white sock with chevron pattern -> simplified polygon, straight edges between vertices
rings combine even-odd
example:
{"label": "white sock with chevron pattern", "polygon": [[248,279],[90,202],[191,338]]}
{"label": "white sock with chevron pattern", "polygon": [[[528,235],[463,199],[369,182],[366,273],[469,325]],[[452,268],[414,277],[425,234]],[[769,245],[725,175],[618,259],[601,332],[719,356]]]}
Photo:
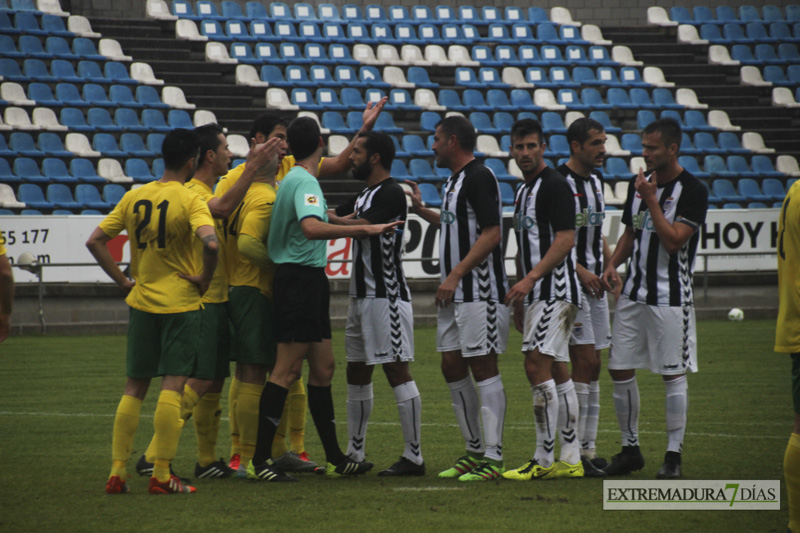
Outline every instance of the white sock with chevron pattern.
{"label": "white sock with chevron pattern", "polygon": [[551,379],[538,385],[532,386],[537,445],[534,458],[540,466],[547,468],[554,462],[554,450],[558,416],[559,404],[555,381]]}
{"label": "white sock with chevron pattern", "polygon": [[580,460],[580,443],[578,437],[577,427],[579,411],[577,394],[572,380],[571,379],[561,384],[556,385],[556,392],[558,396],[558,417],[557,426],[559,431],[561,447],[560,454],[560,460],[570,464],[577,464]]}
{"label": "white sock with chevron pattern", "polygon": [[619,381],[613,381],[614,386],[614,390],[613,394],[616,414],[621,433],[622,446],[639,446],[638,435],[638,422],[640,402],[639,391],[635,375],[631,380]]}
{"label": "white sock with chevron pattern", "polygon": [[457,382],[448,383],[451,392],[452,404],[458,423],[465,441],[467,451],[475,455],[483,455],[485,450],[479,418],[480,406],[477,391],[471,377],[467,377]]}
{"label": "white sock with chevron pattern", "polygon": [[348,446],[346,454],[356,461],[363,461],[365,457],[365,441],[368,422],[373,405],[373,385],[372,383],[365,385],[356,385],[348,384],[347,414],[348,432]]}
{"label": "white sock with chevron pattern", "polygon": [[423,463],[420,442],[421,418],[421,401],[419,392],[415,382],[411,381],[399,385],[393,388],[394,393],[399,413],[400,420],[405,446],[403,456],[414,463],[419,465]]}
{"label": "white sock with chevron pattern", "polygon": [[477,383],[480,393],[482,406],[481,411],[486,449],[484,457],[502,462],[502,442],[504,419],[506,408],[506,397],[501,377],[498,375]]}

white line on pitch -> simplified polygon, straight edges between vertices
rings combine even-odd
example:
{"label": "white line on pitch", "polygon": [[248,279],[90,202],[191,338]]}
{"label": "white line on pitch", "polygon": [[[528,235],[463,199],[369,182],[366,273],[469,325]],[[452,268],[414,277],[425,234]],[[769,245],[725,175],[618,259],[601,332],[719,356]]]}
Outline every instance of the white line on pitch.
{"label": "white line on pitch", "polygon": [[465,487],[442,487],[430,486],[428,487],[398,487],[391,489],[394,491],[417,491],[421,492],[436,491],[454,491],[465,490]]}
{"label": "white line on pitch", "polygon": [[[71,413],[49,412],[22,412],[0,411],[0,416],[40,416],[63,417],[114,417],[116,413]],[[787,437],[780,435],[771,436],[769,435],[750,435],[722,433],[686,432],[686,435],[716,438],[748,438],[785,440]],[[530,430],[534,428],[534,424],[518,424],[510,425],[506,424],[504,430]],[[438,427],[447,427],[454,428],[459,425],[450,423],[445,424],[437,423],[422,423],[421,426]],[[370,425],[389,426],[399,426],[399,422],[370,422]],[[657,434],[662,435],[663,431],[644,430],[640,429],[639,434]],[[601,433],[617,433],[618,429],[597,429]],[[140,418],[153,418],[154,415],[144,414]],[[221,420],[228,420],[228,417],[221,417]]]}

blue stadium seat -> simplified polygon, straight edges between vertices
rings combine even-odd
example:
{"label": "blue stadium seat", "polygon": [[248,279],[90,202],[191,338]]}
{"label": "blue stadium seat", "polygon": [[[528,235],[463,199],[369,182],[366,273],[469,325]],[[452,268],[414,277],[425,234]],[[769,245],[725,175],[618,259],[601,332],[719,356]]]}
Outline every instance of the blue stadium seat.
{"label": "blue stadium seat", "polygon": [[241,6],[237,2],[229,0],[225,0],[221,2],[222,19],[244,19],[248,18],[242,11]]}
{"label": "blue stadium seat", "polygon": [[670,8],[670,19],[681,24],[693,24],[694,20],[692,16],[689,12],[688,8],[675,6]]}
{"label": "blue stadium seat", "polygon": [[555,112],[546,111],[542,113],[542,126],[546,134],[550,135],[553,134],[566,134],[567,129],[560,114]]}
{"label": "blue stadium seat", "polygon": [[[796,44],[792,43],[782,43],[778,45],[777,52],[781,63],[787,64],[785,63],[795,64],[800,63],[800,53]],[[793,81],[797,81],[795,77]],[[793,67],[789,66],[790,70]]]}
{"label": "blue stadium seat", "polygon": [[555,134],[549,136],[549,141],[547,144],[547,155],[554,157],[569,157],[570,153],[570,148],[565,135]]}
{"label": "blue stadium seat", "polygon": [[792,34],[791,28],[784,22],[772,22],[769,27],[769,33],[771,38],[778,42],[795,41],[795,37]]}
{"label": "blue stadium seat", "polygon": [[605,164],[604,175],[608,178],[613,178],[617,179],[628,178],[631,174],[627,163],[621,157],[607,157]]}
{"label": "blue stadium seat", "polygon": [[635,108],[644,109],[654,109],[658,107],[655,103],[653,103],[646,89],[635,87],[630,89],[629,94],[631,103]]}
{"label": "blue stadium seat", "polygon": [[39,82],[33,82],[28,85],[28,99],[33,100],[40,106],[51,107],[57,107],[63,105],[60,101],[54,98],[49,86],[49,85]]}
{"label": "blue stadium seat", "polygon": [[63,159],[57,158],[45,158],[42,163],[42,174],[48,178],[58,183],[77,183],[78,179],[70,174]]}
{"label": "blue stadium seat", "polygon": [[726,37],[722,36],[722,30],[719,25],[710,23],[700,25],[698,33],[701,39],[708,40],[712,44],[725,44],[728,42]]}
{"label": "blue stadium seat", "polygon": [[221,24],[217,20],[205,19],[198,23],[201,35],[206,37],[212,41],[227,42],[232,40],[232,37],[226,34]]}
{"label": "blue stadium seat", "polygon": [[484,112],[471,112],[469,115],[469,120],[478,132],[480,134],[498,135],[504,132],[494,127],[488,114]]}
{"label": "blue stadium seat", "polygon": [[395,125],[391,114],[387,113],[381,113],[378,117],[375,124],[373,129],[378,132],[381,132],[389,134],[402,133],[406,130]]}
{"label": "blue stadium seat", "polygon": [[739,18],[736,13],[732,7],[723,5],[716,8],[716,18],[717,22],[722,24],[732,22],[739,22]]}
{"label": "blue stadium seat", "polygon": [[467,112],[472,111],[492,111],[495,109],[484,101],[483,93],[479,90],[475,89],[466,89],[463,94],[463,106],[459,109],[454,108],[454,109]]}
{"label": "blue stadium seat", "polygon": [[655,106],[661,109],[684,109],[684,106],[676,103],[672,94],[667,88],[654,88],[652,95],[652,99]]}
{"label": "blue stadium seat", "polygon": [[540,59],[542,61],[550,66],[566,66],[572,62],[563,58],[560,48],[553,45],[542,45],[540,51]]}
{"label": "blue stadium seat", "polygon": [[375,40],[370,36],[370,32],[365,23],[360,23],[352,22],[347,25],[346,33],[349,40],[352,42],[367,44],[376,44]]}
{"label": "blue stadium seat", "polygon": [[600,66],[619,66],[619,64],[611,59],[608,49],[603,46],[595,45],[590,47],[586,58],[595,65]]}
{"label": "blue stadium seat", "polygon": [[606,133],[615,134],[621,133],[621,127],[613,126],[608,115],[605,111],[593,111],[589,113],[589,117],[601,123],[605,129]]}
{"label": "blue stadium seat", "polygon": [[783,183],[779,180],[774,178],[765,178],[762,182],[762,190],[764,195],[770,196],[772,201],[782,201],[786,194]]}
{"label": "blue stadium seat", "polygon": [[53,204],[46,200],[41,188],[37,185],[32,183],[24,183],[19,186],[18,193],[18,200],[25,203],[27,207],[39,210],[51,210],[55,207]]}
{"label": "blue stadium seat", "polygon": [[457,86],[476,87],[481,87],[482,85],[478,80],[474,70],[472,68],[464,67],[457,67],[455,74],[455,82]]}
{"label": "blue stadium seat", "polygon": [[140,85],[136,87],[135,95],[137,102],[148,108],[168,108],[169,106],[161,101],[160,95],[158,93],[155,88],[145,85]]}
{"label": "blue stadium seat", "polygon": [[413,181],[417,181],[417,177],[410,174],[405,164],[402,160],[398,159],[394,159],[392,163],[390,173],[393,178],[400,181],[409,180]]}
{"label": "blue stadium seat", "polygon": [[749,45],[739,44],[734,44],[731,48],[730,54],[732,59],[740,62],[746,65],[754,65],[760,62],[754,57],[751,49]]}
{"label": "blue stadium seat", "polygon": [[60,157],[72,157],[73,153],[66,150],[60,138],[57,134],[49,132],[44,132],[39,134],[38,139],[38,145],[40,150],[49,156]]}
{"label": "blue stadium seat", "polygon": [[589,106],[582,102],[576,91],[572,89],[560,89],[557,94],[557,99],[558,103],[565,106],[571,110],[585,110],[589,109]]}
{"label": "blue stadium seat", "polygon": [[157,180],[159,178],[153,175],[148,164],[145,160],[137,158],[130,158],[125,161],[125,175],[133,178],[135,182],[146,183]]}
{"label": "blue stadium seat", "polygon": [[[486,40],[492,42],[501,44],[512,45],[518,42],[516,38],[511,36],[508,27],[504,24],[496,23],[494,24],[490,24],[488,28],[488,32]],[[531,33],[529,29],[527,33]]]}
{"label": "blue stadium seat", "polygon": [[725,154],[727,150],[718,147],[714,138],[709,132],[699,132],[694,135],[693,143],[696,149],[700,150],[702,153],[711,154]]}
{"label": "blue stadium seat", "polygon": [[690,136],[686,132],[682,132],[682,138],[680,147],[679,152],[683,154],[690,155],[698,155],[702,152],[695,148]]}
{"label": "blue stadium seat", "polygon": [[342,109],[361,110],[365,109],[366,105],[359,91],[353,88],[345,88],[341,90],[341,105],[337,99],[335,91],[328,89],[321,89],[317,90],[317,103],[331,109]]}
{"label": "blue stadium seat", "polygon": [[106,183],[105,179],[97,175],[95,167],[91,161],[81,158],[75,158],[70,161],[70,174],[81,182],[84,183]]}
{"label": "blue stadium seat", "polygon": [[[410,93],[404,89],[392,89],[389,95],[389,100],[384,109],[391,110],[420,111],[421,107],[414,104]],[[371,98],[369,101],[377,102],[378,101]],[[377,91],[380,89],[372,89],[369,91]]]}
{"label": "blue stadium seat", "polygon": [[421,113],[420,124],[420,129],[423,131],[427,131],[434,132],[436,128],[436,124],[442,120],[442,116],[435,112],[429,111],[424,111]]}
{"label": "blue stadium seat", "polygon": [[515,111],[517,110],[516,106],[511,103],[505,91],[498,89],[488,89],[486,100],[489,107],[496,111]]}
{"label": "blue stadium seat", "polygon": [[94,104],[86,101],[80,94],[76,85],[65,83],[58,83],[56,86],[56,98],[60,104],[57,105],[64,105],[80,107]]}
{"label": "blue stadium seat", "polygon": [[758,174],[752,171],[749,167],[744,157],[740,155],[731,155],[726,158],[726,163],[729,170],[735,175],[739,177],[756,177]]}
{"label": "blue stadium seat", "polygon": [[718,141],[719,148],[729,154],[738,154],[742,155],[751,153],[748,149],[743,148],[740,143],[738,136],[732,132],[720,132],[717,139]]}
{"label": "blue stadium seat", "polygon": [[[26,50],[19,49],[10,35],[0,34],[0,54],[6,58],[23,58],[27,56]],[[41,48],[41,43],[38,44]]]}
{"label": "blue stadium seat", "polygon": [[622,135],[620,144],[622,149],[630,151],[634,155],[641,155],[642,151],[641,137],[637,134],[630,133],[626,133]]}
{"label": "blue stadium seat", "polygon": [[[165,137],[165,134],[159,133],[151,133],[147,135],[146,144],[146,149],[151,152],[155,154],[160,155],[161,153],[163,141]],[[163,173],[163,166],[158,173],[159,178]],[[154,174],[156,174],[156,160],[153,167],[154,171]]]}
{"label": "blue stadium seat", "polygon": [[185,18],[193,20],[198,20],[201,18],[203,18],[196,15],[192,6],[190,2],[186,0],[173,0],[171,6],[172,4],[172,14],[181,18]]}
{"label": "blue stadium seat", "polygon": [[191,117],[187,111],[179,109],[171,109],[168,114],[168,122],[171,129],[179,128],[190,129],[194,129],[194,125]]}
{"label": "blue stadium seat", "polygon": [[413,22],[406,7],[398,5],[393,5],[388,8],[388,20],[395,25],[400,24],[409,24]]}
{"label": "blue stadium seat", "polygon": [[774,5],[765,5],[762,9],[762,20],[769,22],[782,21],[784,20],[784,16],[780,8]]}
{"label": "blue stadium seat", "polygon": [[528,16],[527,11],[522,8],[518,7],[513,7],[509,6],[505,7],[503,20],[509,23],[523,22],[528,21]]}
{"label": "blue stadium seat", "polygon": [[18,154],[13,150],[9,149],[6,143],[5,137],[0,134],[0,157],[14,157]]}
{"label": "blue stadium seat", "polygon": [[482,19],[481,12],[479,12],[476,7],[466,5],[459,6],[458,18],[464,23],[472,25],[484,25],[488,23]]}
{"label": "blue stadium seat", "polygon": [[114,206],[118,203],[124,195],[126,191],[122,185],[111,183],[113,184],[107,184],[103,187],[103,191],[102,196],[104,201]]}
{"label": "blue stadium seat", "polygon": [[508,173],[505,165],[500,159],[494,158],[487,158],[483,163],[494,173],[498,180],[502,181],[511,182],[515,182],[519,179]]}
{"label": "blue stadium seat", "polygon": [[421,24],[418,29],[417,33],[419,38],[426,44],[438,44],[443,45],[447,44],[447,41],[441,37],[438,27],[432,24]]}
{"label": "blue stadium seat", "polygon": [[431,167],[428,161],[424,159],[412,159],[409,163],[409,177],[407,178],[415,181],[431,181],[433,182],[440,181],[440,177],[437,174]]}
{"label": "blue stadium seat", "polygon": [[346,36],[343,28],[340,23],[329,22],[322,25],[322,34],[326,42],[350,43],[350,40]]}
{"label": "blue stadium seat", "polygon": [[514,205],[515,199],[515,195],[514,190],[508,182],[502,181],[499,184],[500,195],[502,204],[505,206],[510,206]]}
{"label": "blue stadium seat", "polygon": [[[724,159],[718,155],[706,155],[704,158],[704,170],[714,177],[737,177],[728,167]],[[737,200],[729,200],[732,201],[739,201]]]}
{"label": "blue stadium seat", "polygon": [[[324,65],[313,65],[310,67],[308,79],[316,86],[321,87],[332,87],[340,85],[338,82],[334,81],[329,68]],[[354,77],[354,71],[352,71],[352,67],[341,67],[349,69]]]}
{"label": "blue stadium seat", "polygon": [[94,61],[82,60],[78,64],[77,71],[77,75],[82,78],[84,82],[101,83],[108,83],[109,81],[102,72],[98,63]]}
{"label": "blue stadium seat", "polygon": [[762,155],[754,155],[751,160],[751,164],[753,171],[763,178],[770,177],[776,178],[779,177],[784,177],[783,173],[776,171],[769,157]]}
{"label": "blue stadium seat", "polygon": [[172,128],[167,123],[163,114],[160,110],[154,109],[146,109],[142,111],[141,119],[142,125],[146,131],[153,132],[169,132]]}
{"label": "blue stadium seat", "polygon": [[90,108],[87,113],[87,124],[96,131],[113,132],[117,132],[122,131],[122,128],[117,125],[112,119],[108,110],[104,108]]}
{"label": "blue stadium seat", "polygon": [[695,6],[693,9],[694,24],[696,25],[706,23],[712,24],[717,22],[716,21],[714,14],[710,8],[706,6]]}
{"label": "blue stadium seat", "polygon": [[748,22],[757,21],[761,20],[759,11],[756,7],[752,6],[745,5],[739,7],[739,18],[741,21]]}
{"label": "blue stadium seat", "polygon": [[82,83],[89,80],[85,80],[75,72],[71,62],[66,60],[56,59],[51,62],[52,78],[59,82],[74,83]]}
{"label": "blue stadium seat", "polygon": [[[383,81],[381,73],[376,67],[370,66],[362,66],[359,70],[359,85],[381,88],[388,88],[392,85]],[[342,68],[337,66],[337,73],[339,68]]]}
{"label": "blue stadium seat", "polygon": [[580,87],[580,83],[573,81],[569,70],[563,67],[553,67],[549,69],[549,76],[552,83],[556,86],[562,88],[576,88]]}
{"label": "blue stadium seat", "polygon": [[538,87],[543,88],[553,88],[556,86],[548,77],[546,69],[541,67],[528,67],[525,72],[525,80],[530,83],[532,83]]}
{"label": "blue stadium seat", "polygon": [[[21,77],[20,81],[29,81],[33,80],[41,82],[49,82],[62,81],[51,74],[43,60],[30,58],[24,61],[22,68],[21,76],[17,76],[18,80]],[[7,61],[13,64],[16,69],[16,73],[19,73],[19,67],[17,62],[12,59],[5,59],[2,61]]]}
{"label": "blue stadium seat", "polygon": [[358,111],[349,111],[346,116],[346,121],[347,127],[353,131],[359,131],[363,125],[363,114]]}
{"label": "blue stadium seat", "polygon": [[757,182],[751,178],[740,178],[737,184],[738,191],[741,196],[745,197],[748,202],[771,202],[773,197],[763,194]]}
{"label": "blue stadium seat", "polygon": [[62,209],[80,209],[84,207],[81,203],[75,201],[70,190],[66,185],[59,183],[56,183],[48,185],[46,195],[47,201],[57,208]]}
{"label": "blue stadium seat", "polygon": [[693,156],[685,155],[680,155],[678,159],[680,165],[686,170],[692,174],[696,177],[702,179],[710,177],[710,173],[701,170],[699,165],[697,161]]}
{"label": "blue stadium seat", "polygon": [[323,128],[327,128],[334,134],[343,134],[347,135],[355,133],[358,130],[355,130],[346,124],[341,114],[335,111],[323,111],[321,119],[321,124]]}
{"label": "blue stadium seat", "polygon": [[[493,119],[493,124],[495,128],[501,132],[506,132],[510,131],[513,124],[515,120],[514,116],[510,113],[505,111],[495,111]],[[487,100],[490,105],[492,105],[491,100]]]}
{"label": "blue stadium seat", "polygon": [[26,157],[41,157],[45,155],[45,152],[38,148],[37,148],[33,138],[29,133],[16,131],[11,133],[9,137],[9,148],[13,151],[18,153]]}
{"label": "blue stadium seat", "polygon": [[745,202],[746,198],[737,193],[731,181],[723,178],[713,180],[711,190],[714,195],[720,198],[725,202]]}
{"label": "blue stadium seat", "polygon": [[279,49],[280,59],[291,64],[307,64],[311,61],[305,56],[304,56],[297,44],[293,42],[281,42]]}
{"label": "blue stadium seat", "polygon": [[[633,98],[635,94],[641,100],[643,96],[649,103],[649,97],[646,92],[642,93],[643,89],[631,89],[630,93],[626,90],[622,88],[610,88],[607,93],[608,106],[624,109],[629,109],[650,108],[654,107],[651,102],[648,104],[640,101],[634,102]],[[590,88],[582,90],[587,92],[596,90]],[[635,90],[640,92],[634,93]]]}
{"label": "blue stadium seat", "polygon": [[751,22],[746,24],[745,29],[745,33],[748,39],[752,42],[769,43],[774,43],[778,40],[772,37],[771,37],[767,28],[762,22]]}
{"label": "blue stadium seat", "polygon": [[[23,71],[20,70],[18,62],[16,60],[9,58],[0,58],[0,76],[2,76],[3,81],[29,81],[36,78],[27,73],[23,74],[24,68],[23,64]],[[29,61],[40,61],[41,65],[44,69],[43,74],[52,79],[43,62],[42,64],[40,60],[26,60],[25,63]]]}
{"label": "blue stadium seat", "polygon": [[425,205],[429,207],[441,207],[442,203],[441,198],[437,189],[434,185],[426,183],[422,183],[418,185],[421,194],[422,200]]}
{"label": "blue stadium seat", "polygon": [[316,14],[314,8],[311,4],[305,3],[294,3],[293,14],[294,20],[298,22],[306,21],[317,20]]}
{"label": "blue stadium seat", "polygon": [[332,4],[318,4],[318,19],[325,21],[338,21],[342,20],[340,16],[338,8]]}
{"label": "blue stadium seat", "polygon": [[745,35],[743,27],[737,23],[725,23],[722,28],[722,33],[723,37],[727,43],[740,44],[748,44],[754,42]]}
{"label": "blue stadium seat", "polygon": [[754,57],[760,64],[765,65],[770,64],[775,65],[783,63],[783,60],[778,56],[774,47],[769,44],[755,44]]}
{"label": "blue stadium seat", "polygon": [[533,103],[530,92],[522,89],[512,89],[510,93],[510,102],[513,109],[525,111],[539,111],[541,108]]}
{"label": "blue stadium seat", "polygon": [[[23,35],[18,38],[16,49],[24,57],[43,59],[50,59],[54,55],[54,51],[46,51],[39,37],[31,35]],[[63,38],[57,37],[51,39],[59,39],[61,43],[66,43]],[[72,55],[68,48],[63,52],[68,55]],[[9,55],[4,49],[4,55],[7,57],[13,57],[13,55]],[[12,48],[9,52],[13,52]],[[66,56],[63,58],[71,58]]]}
{"label": "blue stadium seat", "polygon": [[105,133],[98,133],[93,136],[92,146],[95,151],[101,152],[102,155],[106,157],[124,157],[128,155],[126,151],[120,150],[115,139],[111,134]]}
{"label": "blue stadium seat", "polygon": [[438,88],[440,84],[432,82],[429,78],[427,70],[421,67],[416,66],[412,66],[408,68],[407,78],[410,83],[414,83],[417,88]]}
{"label": "blue stadium seat", "polygon": [[343,20],[354,22],[365,22],[366,20],[364,16],[360,7],[352,4],[345,4],[342,8],[341,12],[341,16]]}
{"label": "blue stadium seat", "polygon": [[4,158],[0,158],[0,183],[4,183],[9,184],[18,183],[22,180],[17,175],[13,173],[9,164],[8,160]]}
{"label": "blue stadium seat", "polygon": [[[81,59],[101,61],[107,60],[108,58],[98,52],[93,41],[90,39],[82,37],[77,37],[73,40],[72,49],[74,53],[70,56],[64,58],[71,59]],[[61,39],[57,37],[48,37],[48,44],[51,39]]]}
{"label": "blue stadium seat", "polygon": [[[112,106],[118,108],[122,107],[136,109],[143,108],[145,104],[137,100],[131,91],[131,88],[125,85],[111,85],[109,88],[108,99],[112,104]],[[165,105],[158,107],[167,107]]]}
{"label": "blue stadium seat", "polygon": [[313,87],[317,85],[308,78],[305,68],[297,65],[290,65],[286,67],[284,74],[287,84],[294,87]]}
{"label": "blue stadium seat", "polygon": [[27,157],[18,157],[14,160],[13,167],[13,174],[17,176],[22,182],[29,183],[49,183],[49,178],[42,175],[38,165],[34,160]]}
{"label": "blue stadium seat", "polygon": [[210,1],[206,0],[198,0],[196,3],[196,11],[197,15],[202,17],[205,19],[221,19],[223,18],[219,13],[214,3]]}
{"label": "blue stadium seat", "polygon": [[384,8],[379,5],[372,4],[366,6],[364,10],[364,16],[366,21],[374,23],[385,23],[389,21]]}
{"label": "blue stadium seat", "polygon": [[[648,125],[656,120],[655,113],[651,110],[638,110],[637,113],[637,129],[643,130]],[[666,112],[662,112],[662,118],[665,118],[663,114]]]}
{"label": "blue stadium seat", "polygon": [[104,87],[100,85],[87,83],[83,85],[82,98],[85,102],[85,105],[107,107],[114,107],[115,103],[109,100]]}
{"label": "blue stadium seat", "polygon": [[433,152],[427,148],[421,138],[417,135],[404,135],[402,138],[401,144],[404,151],[408,153],[410,157],[429,157],[433,155]]}
{"label": "blue stadium seat", "polygon": [[711,132],[716,131],[717,128],[709,125],[706,120],[704,113],[698,110],[688,110],[685,112],[684,119],[686,128],[696,131],[707,131]]}

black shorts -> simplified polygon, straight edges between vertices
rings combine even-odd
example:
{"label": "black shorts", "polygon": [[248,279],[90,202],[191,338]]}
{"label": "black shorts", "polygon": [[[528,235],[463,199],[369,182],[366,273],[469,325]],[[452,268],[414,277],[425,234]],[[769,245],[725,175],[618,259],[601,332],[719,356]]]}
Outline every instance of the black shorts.
{"label": "black shorts", "polygon": [[273,297],[275,313],[276,339],[278,343],[300,342],[305,343],[318,342],[331,338],[331,330],[329,309],[330,301],[330,291],[328,279],[323,268],[284,263],[277,265],[273,287]]}

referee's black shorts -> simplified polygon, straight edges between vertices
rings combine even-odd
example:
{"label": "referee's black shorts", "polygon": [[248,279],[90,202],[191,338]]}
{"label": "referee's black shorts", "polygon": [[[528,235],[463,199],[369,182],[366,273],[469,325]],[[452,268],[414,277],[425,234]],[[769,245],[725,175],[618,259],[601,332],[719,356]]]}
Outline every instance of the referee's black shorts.
{"label": "referee's black shorts", "polygon": [[318,342],[331,338],[331,330],[329,309],[330,301],[330,291],[328,279],[323,268],[306,266],[289,263],[277,264],[273,287],[273,298],[275,314],[276,338],[277,343],[301,342],[305,343]]}

